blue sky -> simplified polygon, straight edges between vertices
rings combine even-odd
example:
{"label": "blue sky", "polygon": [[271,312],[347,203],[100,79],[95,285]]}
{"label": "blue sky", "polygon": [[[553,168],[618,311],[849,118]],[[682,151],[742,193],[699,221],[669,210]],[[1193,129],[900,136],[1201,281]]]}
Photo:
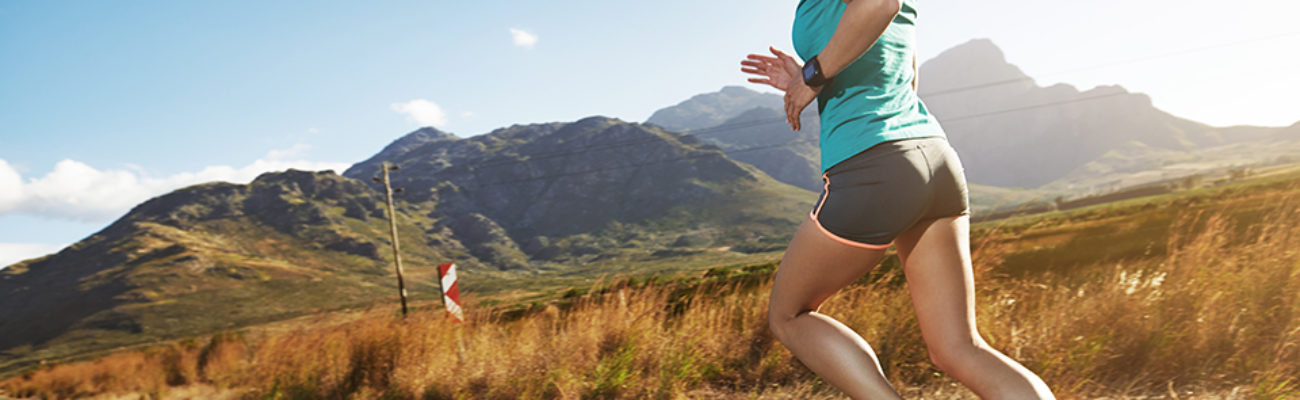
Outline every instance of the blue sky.
{"label": "blue sky", "polygon": [[[0,152],[0,265],[49,252],[94,233],[142,200],[190,184],[214,180],[245,182],[262,172],[287,168],[340,169],[367,157],[406,132],[430,124],[465,137],[517,123],[568,121],[595,114],[641,122],[657,109],[726,85],[745,85],[738,60],[771,44],[787,50],[795,1],[751,0],[690,1],[667,0],[651,2],[570,1],[464,2],[87,1],[83,2],[7,1],[0,4]],[[1300,90],[1300,79],[1289,72],[1300,69],[1300,31],[1287,19],[1300,14],[1296,1],[1246,0],[1229,4],[1200,0],[1096,1],[922,0],[919,42],[923,62],[941,51],[974,38],[990,38],[1005,50],[1008,59],[1045,84],[1064,82],[1085,88],[1111,83],[1151,95],[1156,106],[1174,114],[1215,125],[1288,125],[1300,119],[1292,99]]]}

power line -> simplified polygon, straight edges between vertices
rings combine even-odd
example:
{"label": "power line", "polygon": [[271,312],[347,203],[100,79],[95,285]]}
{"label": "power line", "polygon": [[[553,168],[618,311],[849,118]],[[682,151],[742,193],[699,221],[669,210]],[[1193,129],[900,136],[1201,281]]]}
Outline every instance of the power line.
{"label": "power line", "polygon": [[[515,154],[524,159],[508,159],[478,164],[476,170],[450,171],[445,172],[466,174],[477,173],[481,170],[501,166],[520,164],[598,151],[615,149],[660,141],[662,138],[657,135],[648,138],[606,143],[602,143],[560,150],[527,154]],[[1180,55],[1239,45],[1252,42],[1296,35],[1300,32],[1291,32],[1281,34],[1244,39],[1235,41],[1101,64],[1042,75],[1040,77],[1071,73]],[[940,122],[955,122],[1027,110],[1058,106],[1080,102],[1131,94],[1127,91],[1018,107],[940,119]],[[698,138],[736,130],[787,122],[783,116],[722,124],[707,128],[677,132],[684,136],[688,135]],[[919,94],[924,97],[932,97],[1033,80],[1029,77],[1024,77],[983,83]],[[611,170],[603,169],[532,178],[524,180],[492,183],[477,186],[488,186],[500,184],[514,183]],[[730,154],[783,146],[801,142],[812,142],[814,139],[788,141],[777,145],[760,146],[724,152]],[[632,168],[650,164],[635,164],[612,169]],[[672,160],[660,160],[651,164],[667,162]]]}
{"label": "power line", "polygon": [[[1129,59],[1041,75],[1043,77],[1072,73],[1186,54],[1239,45],[1252,42],[1296,35],[1300,35],[1300,31],[1281,34],[1251,38],[1148,56]],[[652,139],[609,143],[589,146],[581,148],[529,155],[525,154],[526,160],[504,160],[479,166],[485,168],[522,163],[528,161],[540,160],[582,153],[595,149],[617,148],[626,145],[633,145],[656,141]],[[761,119],[729,124],[723,124],[704,129],[686,130],[679,133],[698,137],[745,128],[785,122],[784,117],[775,117],[768,119]],[[1035,80],[1031,77],[1025,77],[988,82],[918,94],[923,97],[934,97],[1003,85]],[[1120,95],[1128,93],[1110,94],[1030,106],[943,119],[945,123],[1024,110],[1039,108]]]}
{"label": "power line", "polygon": [[[630,168],[634,168],[663,163],[711,156],[716,154],[711,153],[653,161],[610,168],[593,169],[514,180],[468,185],[461,187],[474,188],[527,182]],[[1027,110],[1057,106],[1123,95],[1133,94],[1128,92],[1118,92],[1107,94],[1033,105],[940,119],[940,122],[953,122]],[[753,146],[735,150],[723,151],[724,154],[733,154],[780,147],[801,143],[818,141],[818,138],[792,140],[772,145]],[[491,165],[496,166],[511,164],[519,164],[581,153],[586,153],[586,151],[570,152],[554,152],[545,157],[532,157],[522,160],[509,160]],[[777,119],[764,119],[749,121],[739,126],[728,126],[730,130],[768,124],[785,123],[784,117]],[[481,167],[474,170],[448,171],[440,171],[439,174],[478,174],[485,168]],[[600,147],[610,149],[628,146],[609,145]],[[642,142],[653,142],[661,139],[656,138]],[[721,131],[711,128],[710,132],[715,133]],[[713,128],[719,128],[724,127],[721,125]],[[591,148],[598,146],[587,146]]]}
{"label": "power line", "polygon": [[939,119],[941,123],[946,122],[955,122],[964,120],[1009,113],[1026,110],[1050,107],[1104,98],[1134,94],[1126,91],[1124,92],[1119,92],[1060,101],[1019,107],[961,116],[949,118],[943,118]]}
{"label": "power line", "polygon": [[[607,171],[635,168],[664,163],[714,156],[717,154],[711,152],[702,154],[659,160],[616,167],[594,169],[511,180],[461,186],[467,188],[478,188],[508,184],[522,183],[602,172]],[[953,122],[989,116],[1033,109],[1051,107],[1124,95],[1133,94],[1128,92],[1118,92],[1048,103],[1038,104],[942,119],[941,122]],[[811,138],[807,139],[798,139],[770,145],[753,146],[736,150],[724,151],[727,155],[752,151],[782,147],[800,143],[815,142],[819,138]],[[752,123],[762,121],[767,124],[784,123],[784,118],[764,121],[755,119]],[[464,174],[480,172],[476,171],[457,171]],[[521,160],[515,162],[522,163],[531,160]]]}
{"label": "power line", "polygon": [[[1274,39],[1291,36],[1300,35],[1300,31],[1249,38],[1229,42],[1186,49],[1142,57],[1138,57],[1056,72],[1040,74],[1039,78],[1075,73],[1140,62],[1206,51],[1220,48],[1231,47],[1253,42]],[[993,81],[946,89],[937,90],[918,94],[923,97],[934,97],[991,87],[1036,80],[1034,77],[1024,77]]]}
{"label": "power line", "polygon": [[[723,153],[710,151],[699,154],[651,161],[615,167],[593,169],[557,174],[546,175],[535,177],[461,186],[465,188],[478,188],[510,184],[522,183],[595,173],[608,171],[643,167],[653,165],[716,156],[727,156]],[[733,154],[788,146],[799,143],[816,141],[816,139],[798,139],[771,145],[753,146],[725,153]]]}
{"label": "power line", "polygon": [[[592,150],[599,150],[623,147],[656,142],[663,138],[656,137],[606,143],[602,143],[555,151],[526,154],[519,154],[527,159],[502,160],[494,162],[489,162],[478,165],[479,168],[490,168],[495,166],[517,164],[530,161],[537,161],[577,154],[585,153]],[[689,135],[697,138],[713,134],[764,125],[770,124],[770,121],[784,121],[784,117],[777,119],[761,119],[720,125],[703,129],[678,132],[684,136]]]}
{"label": "power line", "polygon": [[[477,173],[481,170],[508,165],[515,165],[580,154],[586,154],[592,151],[609,150],[662,141],[662,137],[655,135],[653,137],[617,142],[596,144],[575,148],[571,148],[555,151],[526,154],[519,154],[525,159],[509,159],[477,164],[476,170],[440,171],[439,174],[466,174]],[[785,122],[784,117],[778,118],[766,118],[720,125],[703,129],[689,131],[681,134],[697,137],[725,132],[729,132],[747,128]],[[726,152],[731,153],[749,151],[748,148]],[[465,164],[474,164],[474,161],[466,161]]]}

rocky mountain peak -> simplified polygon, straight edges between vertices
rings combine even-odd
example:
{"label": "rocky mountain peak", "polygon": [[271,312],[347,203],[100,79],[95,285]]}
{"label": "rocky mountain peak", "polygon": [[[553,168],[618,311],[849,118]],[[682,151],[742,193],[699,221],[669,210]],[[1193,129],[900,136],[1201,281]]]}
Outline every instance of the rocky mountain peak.
{"label": "rocky mountain peak", "polygon": [[1085,172],[1082,167],[1110,151],[1137,143],[1146,150],[1181,152],[1248,139],[1259,134],[1228,133],[1212,127],[1170,115],[1154,107],[1148,95],[1130,92],[1117,84],[1079,90],[1065,83],[1042,88],[1017,67],[1007,62],[1005,55],[991,40],[977,39],[947,50],[921,66],[919,92],[929,109],[942,123],[950,141],[961,154],[970,182],[1008,187],[1042,187],[1070,175]]}
{"label": "rocky mountain peak", "polygon": [[263,173],[253,180],[252,185],[258,185],[283,184],[292,185],[309,194],[313,194],[319,190],[320,185],[337,182],[342,178],[338,174],[333,171],[306,171],[291,168],[284,171]]}
{"label": "rocky mountain peak", "polygon": [[[403,196],[409,201],[428,201],[432,208],[430,216],[476,256],[504,268],[524,268],[518,261],[539,250],[547,239],[596,231],[612,223],[635,224],[666,216],[670,210],[681,205],[708,203],[748,189],[767,176],[729,158],[715,146],[647,124],[631,123],[603,116],[592,116],[569,123],[550,123],[512,126],[470,138],[428,144],[388,159],[379,154],[369,162],[390,162],[402,166],[393,176],[393,185],[407,189]],[[347,174],[359,179],[370,172],[354,166]]]}
{"label": "rocky mountain peak", "polygon": [[582,118],[570,124],[570,125],[579,127],[602,126],[607,126],[609,125],[623,122],[621,120],[604,116],[596,115]]}
{"label": "rocky mountain peak", "polygon": [[936,59],[948,57],[960,59],[977,63],[979,65],[1011,65],[1007,62],[1005,54],[1000,47],[995,44],[991,39],[985,38],[976,38],[941,52]]}
{"label": "rocky mountain peak", "polygon": [[722,88],[719,93],[726,96],[741,97],[750,97],[760,95],[758,92],[742,86],[733,85],[729,85]]}
{"label": "rocky mountain peak", "polygon": [[927,101],[931,101],[931,94],[944,93],[954,89],[997,83],[977,90],[992,96],[1005,96],[1036,88],[1035,82],[1018,67],[1008,62],[1002,50],[989,39],[974,39],[945,51],[920,66],[919,92]]}
{"label": "rocky mountain peak", "polygon": [[718,125],[745,111],[758,107],[763,107],[779,110],[783,109],[783,100],[780,95],[759,92],[740,86],[725,86],[720,91],[696,95],[676,105],[656,111],[646,122],[677,131],[709,127]]}
{"label": "rocky mountain peak", "polygon": [[420,147],[431,143],[446,142],[453,142],[461,139],[456,136],[433,127],[423,127],[404,135],[383,148],[380,152],[368,159],[354,165],[344,172],[344,176],[352,176],[357,173],[356,168],[366,168],[368,172],[378,167],[378,160],[395,158]]}

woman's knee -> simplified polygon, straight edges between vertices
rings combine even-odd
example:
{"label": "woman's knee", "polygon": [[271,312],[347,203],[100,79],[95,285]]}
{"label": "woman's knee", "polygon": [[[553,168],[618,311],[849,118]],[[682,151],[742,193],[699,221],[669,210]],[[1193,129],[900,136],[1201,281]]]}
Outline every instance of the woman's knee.
{"label": "woman's knee", "polygon": [[929,346],[928,350],[930,361],[937,368],[947,373],[951,373],[962,368],[967,365],[971,365],[981,354],[987,351],[987,345],[977,338],[976,340],[968,341],[952,341],[938,345],[933,345]]}
{"label": "woman's knee", "polygon": [[769,307],[768,316],[768,325],[774,336],[779,340],[784,340],[794,319],[813,310],[802,310],[797,312],[783,311],[775,307]]}

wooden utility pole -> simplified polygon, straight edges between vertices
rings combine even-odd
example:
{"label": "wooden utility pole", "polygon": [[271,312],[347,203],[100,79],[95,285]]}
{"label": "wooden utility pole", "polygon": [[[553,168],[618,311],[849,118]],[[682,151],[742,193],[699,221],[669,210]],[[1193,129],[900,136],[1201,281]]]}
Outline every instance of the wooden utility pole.
{"label": "wooden utility pole", "polygon": [[382,181],[378,178],[373,178],[374,180],[383,182],[385,189],[386,199],[390,229],[390,233],[398,281],[398,285],[403,317],[407,316],[407,294],[404,287],[403,270],[400,252],[393,196],[394,191],[391,186],[389,176],[389,171],[400,169],[396,166],[392,166],[387,162],[383,162],[381,167],[382,175]]}

